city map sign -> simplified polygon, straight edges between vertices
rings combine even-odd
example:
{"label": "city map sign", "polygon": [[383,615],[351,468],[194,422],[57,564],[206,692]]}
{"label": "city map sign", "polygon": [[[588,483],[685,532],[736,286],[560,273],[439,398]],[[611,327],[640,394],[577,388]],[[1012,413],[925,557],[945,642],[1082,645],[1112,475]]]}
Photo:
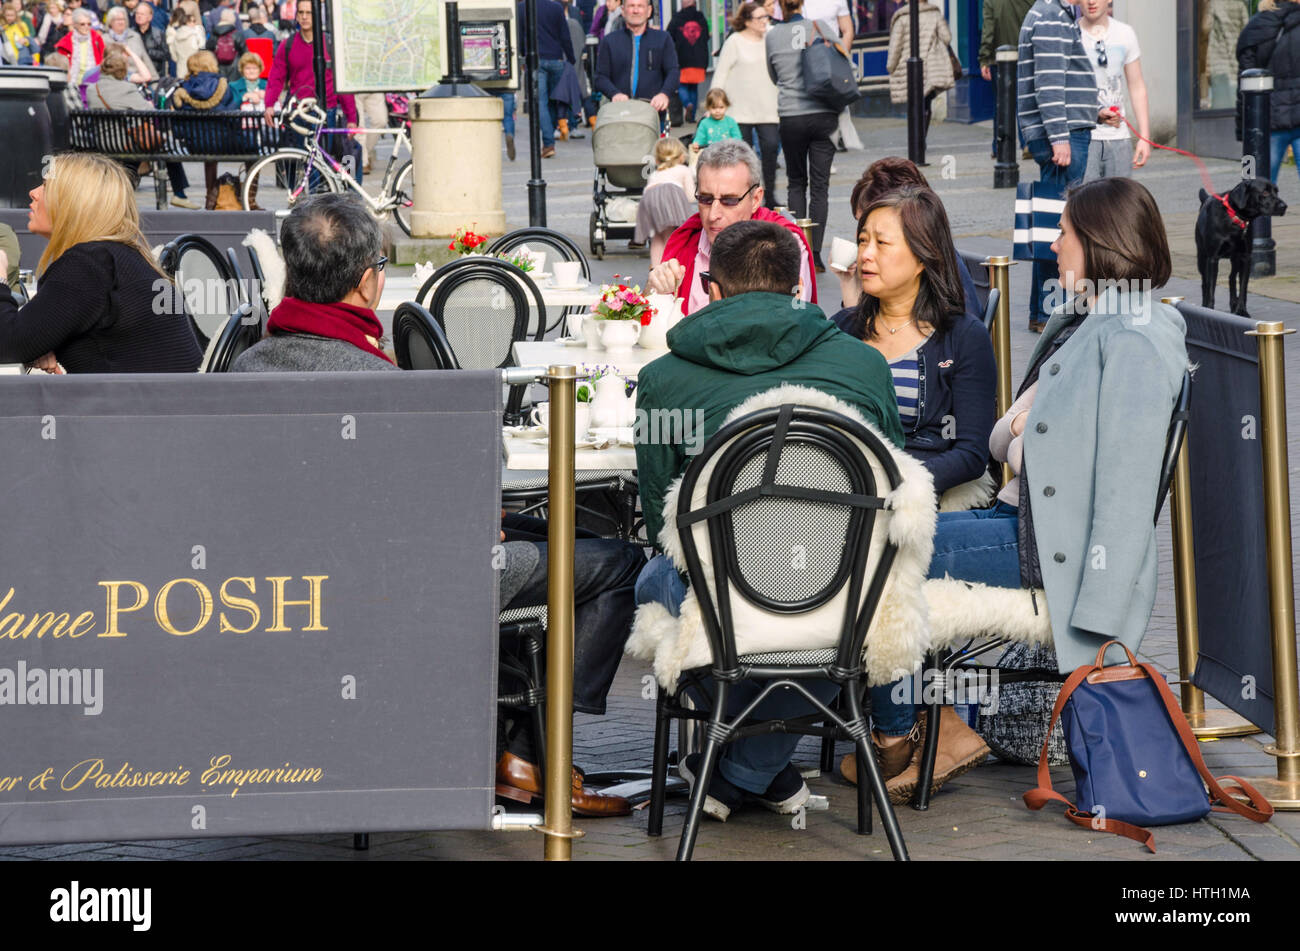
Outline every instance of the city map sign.
{"label": "city map sign", "polygon": [[341,92],[421,92],[438,82],[443,74],[442,49],[444,38],[443,0],[329,0],[333,27],[333,56],[336,89]]}

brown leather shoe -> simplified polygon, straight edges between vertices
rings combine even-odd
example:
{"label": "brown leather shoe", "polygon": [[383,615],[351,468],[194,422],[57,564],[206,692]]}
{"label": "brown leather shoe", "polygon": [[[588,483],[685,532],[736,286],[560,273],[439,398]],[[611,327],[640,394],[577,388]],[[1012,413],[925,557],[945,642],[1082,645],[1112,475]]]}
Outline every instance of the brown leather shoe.
{"label": "brown leather shoe", "polygon": [[[909,734],[899,737],[886,737],[873,730],[871,739],[874,751],[882,774],[882,778],[887,781],[905,770],[912,759],[921,735],[921,726],[919,721]],[[856,754],[848,754],[840,761],[840,775],[853,785],[858,783]]]}
{"label": "brown leather shoe", "polygon": [[541,157],[545,159],[553,157],[556,155],[556,149],[552,146],[542,148]]}
{"label": "brown leather shoe", "polygon": [[[934,774],[930,789],[931,796],[947,781],[979,765],[989,756],[990,749],[980,736],[963,722],[952,707],[942,706],[939,727],[940,732]],[[901,804],[910,801],[919,781],[920,765],[924,747],[922,743],[918,743],[911,761],[905,770],[886,784],[891,803]]]}
{"label": "brown leather shoe", "polygon": [[[496,795],[526,803],[542,800],[543,777],[537,767],[507,751],[503,753],[496,767]],[[630,802],[622,797],[605,795],[584,785],[582,772],[573,766],[571,801],[573,812],[578,815],[596,817],[629,815],[631,810]]]}

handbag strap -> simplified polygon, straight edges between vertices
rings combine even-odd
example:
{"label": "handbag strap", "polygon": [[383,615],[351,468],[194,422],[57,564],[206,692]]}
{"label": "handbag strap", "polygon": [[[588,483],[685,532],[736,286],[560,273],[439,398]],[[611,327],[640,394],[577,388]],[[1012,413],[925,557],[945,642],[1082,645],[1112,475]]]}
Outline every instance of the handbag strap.
{"label": "handbag strap", "polygon": [[850,58],[848,53],[844,49],[840,42],[834,42],[827,40],[820,28],[819,24],[816,20],[812,20],[813,27],[819,38],[825,43],[835,48],[840,54],[846,58]]}
{"label": "handbag strap", "polygon": [[[1145,672],[1165,706],[1168,715],[1199,774],[1210,790],[1210,799],[1215,811],[1236,813],[1257,822],[1267,822],[1274,813],[1272,805],[1247,781],[1234,775],[1224,775],[1221,780],[1232,781],[1225,787],[1209,771],[1202,757],[1196,740],[1164,677],[1150,663],[1138,663],[1125,644],[1113,639],[1100,646],[1095,664],[1079,667],[1068,677],[1057,698],[1041,751],[1037,773],[1038,786],[1024,793],[1023,798],[1028,809],[1038,810],[1053,800],[1066,804],[1065,817],[1081,827],[1118,834],[1141,843],[1152,853],[1156,852],[1153,833],[1143,827],[1112,819],[1104,819],[1079,811],[1077,807],[1052,787],[1048,759],[1048,750],[1052,734],[1065,704],[1076,688],[1093,672],[1104,669],[1104,655],[1111,645],[1117,644],[1124,650],[1132,665]],[[1238,792],[1251,801],[1249,806],[1229,793]]]}

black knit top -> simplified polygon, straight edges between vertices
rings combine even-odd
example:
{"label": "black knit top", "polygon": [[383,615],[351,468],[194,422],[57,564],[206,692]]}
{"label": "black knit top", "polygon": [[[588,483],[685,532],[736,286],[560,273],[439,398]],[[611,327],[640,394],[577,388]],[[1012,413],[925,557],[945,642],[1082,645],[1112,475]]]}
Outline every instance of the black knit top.
{"label": "black knit top", "polygon": [[28,363],[52,351],[68,373],[127,373],[194,372],[203,357],[179,293],[133,247],[114,241],[92,241],[72,246],[48,267],[32,300],[20,310],[8,287],[0,284],[0,363]]}

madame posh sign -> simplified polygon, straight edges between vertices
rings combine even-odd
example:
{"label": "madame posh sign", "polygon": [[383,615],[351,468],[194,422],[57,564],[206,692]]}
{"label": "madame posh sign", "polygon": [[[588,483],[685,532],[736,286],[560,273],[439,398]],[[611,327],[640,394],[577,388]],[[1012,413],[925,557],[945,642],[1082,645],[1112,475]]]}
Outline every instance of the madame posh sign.
{"label": "madame posh sign", "polygon": [[491,817],[495,734],[497,578],[490,561],[499,513],[501,395],[497,373],[487,372],[0,378],[0,566],[0,843],[19,843],[240,834],[488,827]]}

